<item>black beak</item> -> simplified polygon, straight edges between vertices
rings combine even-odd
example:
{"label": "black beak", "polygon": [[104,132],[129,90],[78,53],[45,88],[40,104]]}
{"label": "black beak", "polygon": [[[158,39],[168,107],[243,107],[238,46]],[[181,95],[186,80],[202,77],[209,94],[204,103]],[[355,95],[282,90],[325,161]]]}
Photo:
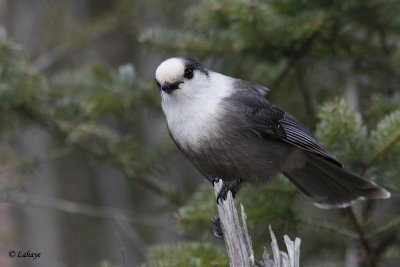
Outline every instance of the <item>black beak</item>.
{"label": "black beak", "polygon": [[169,94],[170,93],[176,89],[180,88],[179,87],[179,84],[183,83],[182,81],[178,81],[174,83],[166,83],[168,82],[163,83],[160,85],[160,89]]}

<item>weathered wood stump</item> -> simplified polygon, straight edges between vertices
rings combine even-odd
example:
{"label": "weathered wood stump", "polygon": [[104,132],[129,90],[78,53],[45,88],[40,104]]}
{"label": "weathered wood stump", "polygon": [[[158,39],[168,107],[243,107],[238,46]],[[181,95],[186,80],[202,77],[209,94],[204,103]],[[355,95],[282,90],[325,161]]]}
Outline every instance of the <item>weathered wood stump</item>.
{"label": "weathered wood stump", "polygon": [[[241,213],[241,223],[238,215],[231,192],[229,192],[226,200],[223,200],[217,205],[223,234],[230,265],[232,267],[251,267],[255,266],[268,267],[299,267],[300,249],[301,240],[297,236],[293,242],[286,234],[284,237],[284,241],[288,252],[280,251],[277,240],[271,226],[269,226],[270,235],[272,240],[271,244],[273,259],[270,259],[270,257],[266,247],[264,250],[262,261],[256,261],[254,255],[251,239],[247,227],[247,218],[243,207],[240,203]],[[214,186],[215,195],[217,196],[223,184],[222,180],[219,180]]]}

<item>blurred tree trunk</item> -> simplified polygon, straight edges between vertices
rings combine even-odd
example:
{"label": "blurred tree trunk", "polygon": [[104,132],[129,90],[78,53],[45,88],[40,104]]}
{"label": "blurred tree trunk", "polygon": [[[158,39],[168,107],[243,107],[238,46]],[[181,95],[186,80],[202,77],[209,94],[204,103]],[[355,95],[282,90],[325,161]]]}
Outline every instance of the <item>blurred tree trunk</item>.
{"label": "blurred tree trunk", "polygon": [[[107,220],[105,223],[105,232],[104,237],[106,240],[106,244],[112,244],[110,247],[110,253],[116,263],[118,261],[120,266],[135,266],[140,263],[140,259],[144,259],[146,245],[134,227],[122,221],[112,220]],[[98,170],[97,174],[99,181],[99,185],[100,199],[102,206],[109,208],[121,209],[130,211],[134,210],[131,205],[129,190],[129,185],[126,179],[120,174],[111,168],[103,167]]]}
{"label": "blurred tree trunk", "polygon": [[[30,260],[24,261],[24,266],[43,266],[47,265],[56,266],[61,266],[60,261],[63,248],[60,241],[61,234],[59,226],[59,217],[57,213],[51,210],[32,207],[28,205],[24,206],[19,206],[15,208],[15,225],[22,238],[20,243],[15,248],[16,251],[24,251],[39,252],[42,256],[34,261]],[[58,175],[57,171],[52,164],[41,164],[36,172],[29,172],[25,178],[27,182],[26,188],[26,192],[31,195],[43,197],[54,197],[57,191],[58,185],[57,179]],[[18,142],[19,152],[22,158],[28,157],[34,157],[44,153],[54,145],[49,141],[49,136],[45,133],[36,129],[32,129],[22,134]]]}
{"label": "blurred tree trunk", "polygon": [[[119,23],[116,29],[112,27],[93,40],[79,40],[78,44],[67,51],[53,63],[47,65],[52,71],[45,70],[50,76],[59,64],[64,68],[83,70],[85,65],[103,62],[116,66],[130,62],[141,68],[137,71],[144,77],[152,77],[155,64],[160,61],[159,55],[143,53],[136,39],[136,27],[146,25],[155,18],[154,6],[158,5],[160,1],[143,2],[134,0],[104,1],[87,0],[83,1],[53,0],[39,0],[35,1],[15,0],[10,1],[0,0],[0,14],[6,15],[0,22],[4,22],[10,37],[22,45],[25,51],[34,59],[53,52],[68,42],[73,42],[79,32],[92,21],[102,16],[106,17],[110,14],[129,24],[121,31]],[[134,266],[143,259],[145,246],[142,239],[158,241],[175,239],[176,235],[174,227],[169,227],[170,232],[162,231],[147,231],[139,235],[136,225],[119,224],[111,219],[106,220],[45,209],[29,207],[29,203],[26,207],[21,205],[16,208],[14,222],[22,237],[16,247],[31,249],[40,248],[47,259],[58,259],[43,265],[54,266],[63,263],[69,266],[81,265],[88,266],[101,259],[105,261],[115,262],[122,266]],[[97,163],[89,162],[91,156],[73,151],[69,155],[42,165],[39,173],[29,173],[26,177],[29,182],[27,193],[39,196],[48,197],[96,206],[116,207],[134,212],[137,210],[144,211],[147,204],[166,206],[165,199],[143,192],[143,188],[131,186],[125,177],[110,167],[98,167]],[[54,144],[49,136],[42,134],[38,138],[27,133],[20,141],[21,150],[30,155],[43,151],[58,149],[60,144]],[[153,143],[157,138],[165,137],[164,120],[153,120],[156,125],[137,125],[137,130],[143,137],[143,146]],[[155,214],[155,225],[172,225],[174,218],[161,214]],[[187,169],[175,171],[175,185],[179,186],[178,182],[187,183],[189,188],[193,188],[195,184],[181,179]],[[186,6],[162,3],[177,14]],[[175,16],[161,18],[165,24],[182,22]],[[120,3],[125,8],[121,11],[117,9]],[[154,131],[159,128],[164,132]]]}
{"label": "blurred tree trunk", "polygon": [[358,81],[357,77],[355,77],[353,73],[350,72],[346,74],[345,87],[346,98],[348,103],[353,109],[354,110],[358,112],[360,111],[359,102],[359,96]]}

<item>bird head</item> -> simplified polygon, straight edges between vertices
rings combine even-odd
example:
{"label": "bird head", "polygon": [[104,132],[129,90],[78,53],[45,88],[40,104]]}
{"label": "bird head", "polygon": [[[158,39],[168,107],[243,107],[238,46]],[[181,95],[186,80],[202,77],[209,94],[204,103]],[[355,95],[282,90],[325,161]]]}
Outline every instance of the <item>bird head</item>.
{"label": "bird head", "polygon": [[209,76],[209,71],[202,65],[198,62],[192,59],[175,57],[176,58],[171,58],[164,61],[159,65],[156,71],[155,78],[158,85],[162,92],[160,93],[170,95],[183,93],[189,95],[192,93],[195,93],[196,88],[200,86],[205,83]]}

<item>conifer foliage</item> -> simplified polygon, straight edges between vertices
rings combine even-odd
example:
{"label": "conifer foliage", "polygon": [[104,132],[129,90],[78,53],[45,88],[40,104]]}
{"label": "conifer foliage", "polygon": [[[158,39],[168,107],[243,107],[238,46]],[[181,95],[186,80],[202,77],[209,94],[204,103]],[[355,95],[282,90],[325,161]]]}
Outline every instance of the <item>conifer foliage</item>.
{"label": "conifer foliage", "polygon": [[[140,144],[141,134],[136,130],[140,127],[141,113],[144,108],[159,110],[159,102],[156,90],[148,90],[149,84],[144,82],[139,83],[132,65],[121,66],[118,70],[112,70],[100,65],[73,72],[62,72],[49,79],[23,58],[23,51],[19,45],[10,41],[1,41],[0,46],[0,122],[2,130],[0,134],[3,140],[11,140],[26,129],[37,127],[48,132],[52,138],[67,149],[75,149],[90,156],[96,164],[101,163],[110,164],[120,169],[128,178],[158,193],[163,193],[164,189],[148,180],[142,178],[142,174],[156,162],[170,153],[172,146],[161,144],[150,151],[143,148]],[[31,170],[42,161],[50,160],[54,157],[63,156],[59,152],[49,151],[41,151],[37,157],[20,160],[16,160],[13,151],[2,150],[2,158],[6,169],[10,169],[10,173],[0,174],[3,183],[19,179],[6,179]]]}
{"label": "conifer foliage", "polygon": [[[287,235],[300,237],[302,241],[301,266],[341,266],[352,257],[363,267],[400,266],[400,260],[400,81],[400,18],[400,0],[350,0],[346,1],[296,0],[206,0],[197,2],[178,18],[182,20],[180,29],[151,28],[142,30],[139,38],[144,46],[173,55],[182,55],[198,59],[216,71],[266,85],[271,89],[267,96],[270,101],[283,107],[314,131],[316,136],[347,168],[380,184],[392,193],[392,199],[359,202],[347,209],[322,210],[313,206],[283,175],[269,184],[258,188],[243,187],[237,196],[235,202],[243,204],[246,209],[250,233],[257,258],[261,258],[262,246],[268,242],[268,224],[272,225],[277,236]],[[56,73],[50,76],[40,72],[27,61],[20,46],[10,41],[0,39],[0,136],[2,140],[11,140],[26,129],[38,128],[47,132],[57,145],[57,151],[44,151],[34,158],[18,158],[12,149],[5,147],[0,150],[0,184],[3,191],[24,186],[19,175],[30,171],[43,161],[48,161],[69,149],[84,153],[92,164],[108,164],[114,166],[136,185],[162,196],[164,201],[181,206],[177,212],[177,224],[189,240],[167,244],[158,244],[148,249],[148,259],[140,266],[227,266],[223,243],[213,239],[210,232],[210,219],[217,209],[212,188],[206,181],[188,198],[165,180],[150,179],[144,175],[178,152],[167,136],[149,149],[143,146],[143,110],[159,111],[159,96],[153,81],[146,81],[137,76],[132,65],[125,65],[116,70],[99,65],[75,71]],[[194,174],[181,183],[191,187]]]}
{"label": "conifer foliage", "polygon": [[[361,266],[394,266],[400,262],[399,243],[400,220],[398,215],[400,164],[400,126],[399,75],[398,46],[400,23],[395,14],[400,8],[400,3],[394,0],[340,1],[295,0],[279,1],[204,0],[188,11],[183,29],[168,29],[154,28],[143,31],[140,41],[158,48],[198,58],[213,66],[214,70],[267,85],[271,90],[267,97],[273,102],[283,106],[315,131],[317,138],[344,163],[346,168],[377,182],[392,193],[392,199],[360,202],[348,209],[321,210],[315,207],[307,200],[283,177],[259,189],[245,188],[237,195],[237,202],[244,203],[256,249],[267,239],[267,225],[272,224],[280,233],[302,237],[302,265],[307,266],[322,266],[321,262],[341,267],[352,250]],[[210,187],[206,185],[196,192],[188,203],[179,210],[178,221],[186,232],[202,238],[217,249],[221,244],[213,242],[205,231],[215,210],[215,201]],[[177,243],[176,250],[170,247],[169,252],[177,257],[156,266],[187,266],[178,259],[183,255],[182,246]],[[167,258],[150,252],[150,262],[159,261]],[[202,266],[214,266],[212,261],[202,262]]]}

